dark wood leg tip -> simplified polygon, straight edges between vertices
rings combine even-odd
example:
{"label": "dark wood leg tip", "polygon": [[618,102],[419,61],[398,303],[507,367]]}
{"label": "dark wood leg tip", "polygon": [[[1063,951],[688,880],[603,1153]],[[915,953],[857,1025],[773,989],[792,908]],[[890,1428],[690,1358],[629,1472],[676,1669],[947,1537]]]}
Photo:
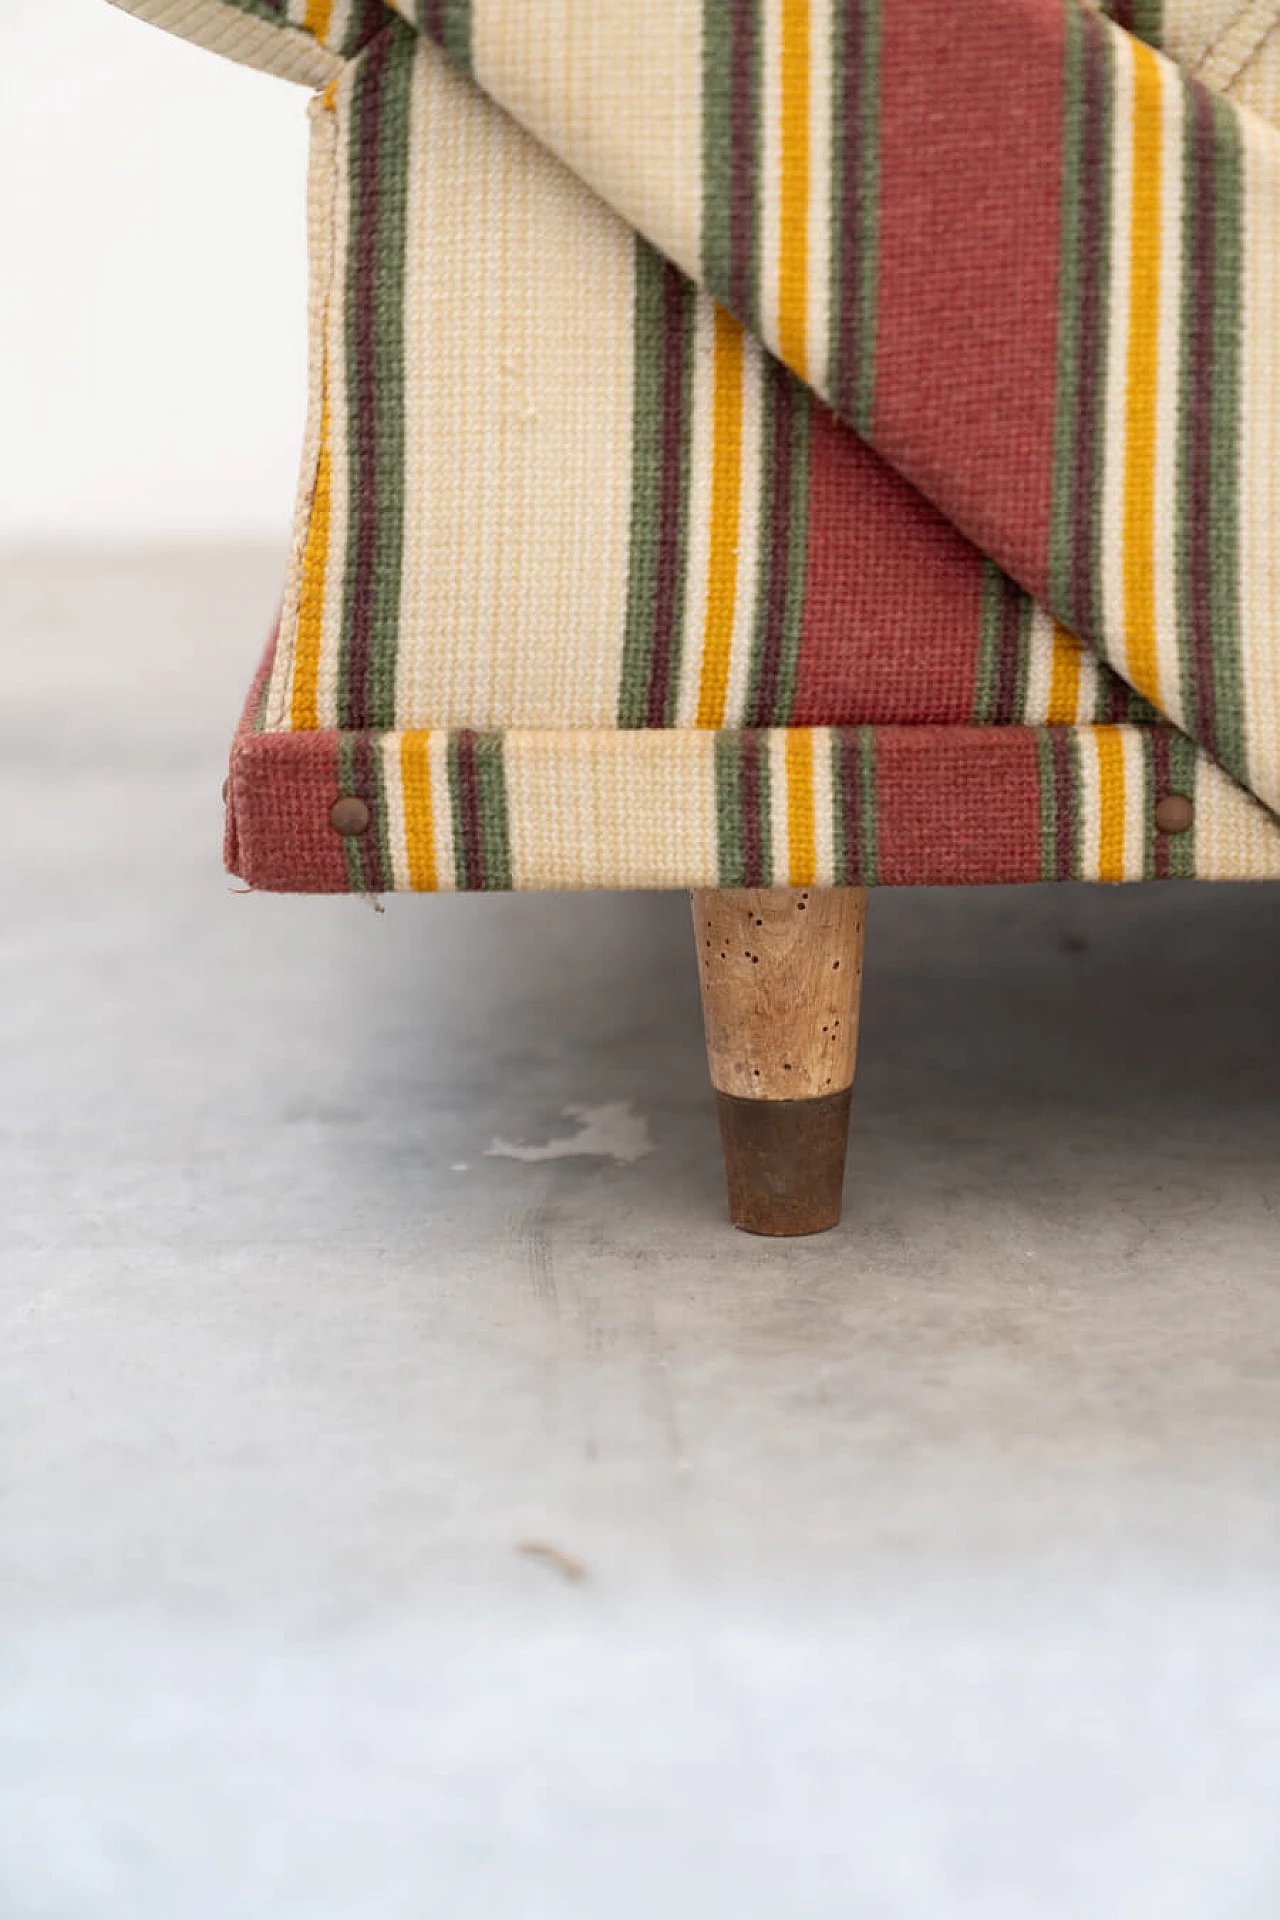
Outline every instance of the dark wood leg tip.
{"label": "dark wood leg tip", "polygon": [[851,1087],[829,1095],[795,1100],[760,1100],[716,1092],[731,1217],[734,1226],[754,1234],[779,1237],[812,1234],[832,1229],[840,1222],[851,1094]]}

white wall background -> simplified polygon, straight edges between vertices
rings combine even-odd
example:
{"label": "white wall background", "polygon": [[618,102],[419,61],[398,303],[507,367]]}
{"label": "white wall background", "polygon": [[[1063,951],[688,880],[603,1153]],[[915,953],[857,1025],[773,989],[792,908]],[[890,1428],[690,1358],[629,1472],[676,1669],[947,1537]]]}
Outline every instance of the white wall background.
{"label": "white wall background", "polygon": [[0,0],[0,506],[0,541],[283,537],[290,521],[304,402],[306,90],[244,69],[140,23],[100,0]]}

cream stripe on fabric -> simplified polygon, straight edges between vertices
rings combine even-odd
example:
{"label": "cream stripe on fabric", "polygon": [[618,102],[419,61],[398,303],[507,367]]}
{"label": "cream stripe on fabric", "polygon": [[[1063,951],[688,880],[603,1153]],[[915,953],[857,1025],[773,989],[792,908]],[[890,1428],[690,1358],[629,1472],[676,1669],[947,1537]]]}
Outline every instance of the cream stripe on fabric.
{"label": "cream stripe on fabric", "polygon": [[412,884],[409,854],[406,836],[405,795],[401,759],[401,733],[387,733],[379,737],[378,744],[386,812],[386,841],[394,890],[408,890]]}
{"label": "cream stripe on fabric", "polygon": [[430,733],[428,752],[432,806],[432,831],[434,842],[434,859],[437,887],[444,892],[456,890],[456,877],[452,798],[449,771],[449,734],[442,730]]}
{"label": "cream stripe on fabric", "polygon": [[517,888],[598,885],[614,887],[715,886],[718,880],[714,734],[703,729],[557,733],[511,733],[505,737],[504,758],[513,883]]}
{"label": "cream stripe on fabric", "polygon": [[1052,723],[1061,724],[1073,722],[1076,716],[1074,699],[1071,714],[1060,716],[1052,709],[1056,691],[1061,698],[1061,689],[1055,686],[1055,668],[1057,664],[1057,651],[1054,641],[1055,624],[1051,616],[1037,606],[1032,608],[1027,637],[1027,674],[1024,715],[1028,724]]}
{"label": "cream stripe on fabric", "polygon": [[354,89],[354,69],[349,69],[333,91],[339,127],[336,157],[337,183],[333,202],[337,219],[330,264],[330,288],[325,321],[325,358],[329,395],[331,493],[329,550],[325,573],[317,671],[317,703],[320,727],[337,724],[351,494],[351,443],[347,372],[347,322],[348,253],[350,237],[350,168],[351,96]]}
{"label": "cream stripe on fabric", "polygon": [[700,698],[714,532],[712,505],[716,487],[716,393],[717,387],[716,308],[705,295],[694,299],[687,545],[679,688],[675,706],[676,725],[696,725]]}
{"label": "cream stripe on fabric", "polygon": [[1266,183],[1261,170],[1250,168],[1248,149],[1254,127],[1246,122],[1245,142],[1244,265],[1243,392],[1241,406],[1242,455],[1240,501],[1243,661],[1248,764],[1260,783],[1273,781],[1280,770],[1280,490],[1280,183]]}
{"label": "cream stripe on fabric", "polygon": [[823,269],[830,249],[833,217],[834,12],[845,0],[810,0],[810,137],[807,222],[807,254],[815,269],[808,274],[808,365],[811,377],[820,390],[830,391],[830,312],[831,274]]}
{"label": "cream stripe on fabric", "polygon": [[742,431],[740,517],[735,605],[723,724],[730,727],[743,725],[746,717],[762,542],[761,515],[764,482],[763,465],[765,459],[763,397],[768,362],[754,334],[744,337],[742,388]]}
{"label": "cream stripe on fabric", "polygon": [[195,42],[220,55],[302,85],[321,88],[341,70],[342,61],[306,34],[284,24],[274,25],[217,0],[112,0],[112,4],[155,26]]}
{"label": "cream stripe on fabric", "polygon": [[815,884],[821,886],[834,884],[836,880],[835,824],[836,802],[833,779],[833,734],[831,729],[817,728],[811,731],[813,763],[815,850],[816,865]]}
{"label": "cream stripe on fabric", "polygon": [[1258,805],[1251,803],[1239,787],[1215,764],[1202,755],[1197,757],[1195,787],[1194,859],[1197,876],[1222,880],[1239,879],[1274,879],[1280,876],[1280,826]]}
{"label": "cream stripe on fabric", "polygon": [[[538,5],[472,5],[472,68],[477,80],[519,118],[536,124],[544,141],[642,233],[663,235],[671,255],[696,274],[701,234],[701,164],[702,6],[685,0],[595,0],[586,8],[577,0],[538,0]],[[625,88],[616,84],[620,73],[628,76]]]}
{"label": "cream stripe on fabric", "polygon": [[634,244],[626,230],[585,187],[534,147],[507,117],[492,112],[431,44],[423,43],[416,67],[407,284],[404,554],[396,696],[396,716],[407,725],[542,726],[563,718],[570,696],[578,725],[606,725],[614,718],[625,621],[631,501],[627,459],[631,433]]}

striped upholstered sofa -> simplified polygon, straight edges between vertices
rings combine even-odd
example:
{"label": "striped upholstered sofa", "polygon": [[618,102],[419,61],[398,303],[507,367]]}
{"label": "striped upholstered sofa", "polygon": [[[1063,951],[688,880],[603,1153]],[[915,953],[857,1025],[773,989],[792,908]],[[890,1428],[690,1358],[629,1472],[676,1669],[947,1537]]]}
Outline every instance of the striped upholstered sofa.
{"label": "striped upholstered sofa", "polygon": [[310,409],[280,620],[231,751],[228,865],[255,888],[318,890],[692,887],[713,1066],[737,1219],[766,1230],[796,1231],[834,1218],[853,1053],[864,889],[878,884],[1278,876],[1280,849],[1280,0],[779,0],[188,0],[121,0],[133,13],[312,87]]}

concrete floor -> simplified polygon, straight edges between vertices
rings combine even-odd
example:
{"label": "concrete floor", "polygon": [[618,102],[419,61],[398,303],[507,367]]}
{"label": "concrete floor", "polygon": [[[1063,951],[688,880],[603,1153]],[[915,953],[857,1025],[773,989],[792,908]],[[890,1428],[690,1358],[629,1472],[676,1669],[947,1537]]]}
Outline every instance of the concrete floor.
{"label": "concrete floor", "polygon": [[[1182,887],[876,896],[844,1228],[811,1243],[754,1243],[727,1228],[684,901],[665,896],[331,901],[236,896],[218,868],[224,747],[279,578],[274,554],[10,557],[2,574],[0,1210],[0,1911],[7,1920],[810,1920],[1274,1919],[1280,1893],[1280,890]],[[574,1137],[565,1109],[619,1106],[649,1154],[521,1159],[486,1151]]]}

